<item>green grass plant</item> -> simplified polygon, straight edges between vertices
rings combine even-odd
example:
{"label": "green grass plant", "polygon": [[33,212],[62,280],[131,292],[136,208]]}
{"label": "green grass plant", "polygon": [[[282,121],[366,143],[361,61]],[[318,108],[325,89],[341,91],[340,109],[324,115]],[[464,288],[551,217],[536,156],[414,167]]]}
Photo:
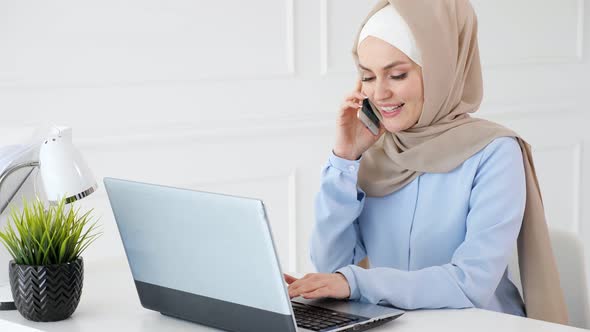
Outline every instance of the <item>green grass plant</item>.
{"label": "green grass plant", "polygon": [[97,221],[93,221],[92,210],[82,213],[71,204],[66,207],[65,198],[59,201],[57,205],[52,205],[46,208],[41,200],[37,198],[32,203],[23,198],[23,208],[19,211],[12,205],[8,224],[0,233],[0,241],[6,248],[17,264],[21,265],[42,266],[71,262],[77,259],[87,247],[101,235],[97,230]]}

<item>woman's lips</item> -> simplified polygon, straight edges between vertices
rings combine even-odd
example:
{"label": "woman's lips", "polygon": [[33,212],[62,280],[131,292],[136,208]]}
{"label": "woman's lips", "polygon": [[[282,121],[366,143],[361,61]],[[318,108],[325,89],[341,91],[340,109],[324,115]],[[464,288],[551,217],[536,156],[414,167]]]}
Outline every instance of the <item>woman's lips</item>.
{"label": "woman's lips", "polygon": [[385,111],[384,109],[380,109],[380,111],[383,117],[388,118],[392,118],[398,116],[403,110],[403,106],[404,108],[405,104],[401,104],[401,106],[400,106],[393,111]]}

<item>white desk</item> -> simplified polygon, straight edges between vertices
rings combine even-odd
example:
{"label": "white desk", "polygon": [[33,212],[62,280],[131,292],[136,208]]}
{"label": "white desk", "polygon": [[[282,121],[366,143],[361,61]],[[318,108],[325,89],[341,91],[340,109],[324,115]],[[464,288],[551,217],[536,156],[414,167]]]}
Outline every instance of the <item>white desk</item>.
{"label": "white desk", "polygon": [[[47,331],[73,332],[83,331],[106,331],[110,332],[121,331],[219,331],[215,329],[168,317],[141,307],[127,263],[122,259],[117,260],[86,262],[84,286],[81,302],[72,317],[64,321],[52,323],[38,323],[27,321],[16,311],[0,312],[0,319]],[[368,331],[382,332],[387,331],[398,332],[435,331],[439,332],[482,331],[524,332],[529,331],[541,332],[546,331],[558,332],[589,331],[580,329],[502,314],[478,309],[466,309],[462,310],[423,310],[408,312],[394,321]]]}

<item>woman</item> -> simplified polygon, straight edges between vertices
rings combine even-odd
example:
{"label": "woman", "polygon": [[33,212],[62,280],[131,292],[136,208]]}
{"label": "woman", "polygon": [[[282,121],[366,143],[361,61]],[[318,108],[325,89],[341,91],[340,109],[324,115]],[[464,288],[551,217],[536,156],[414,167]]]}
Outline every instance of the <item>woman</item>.
{"label": "woman", "polygon": [[[353,51],[360,74],[360,85],[345,100],[340,112],[335,147],[322,174],[321,187],[316,199],[316,222],[311,241],[311,259],[321,273],[309,274],[299,280],[286,275],[290,296],[344,298],[391,305],[406,309],[475,307],[562,323],[567,323],[567,315],[549,242],[542,204],[528,145],[516,133],[497,124],[468,116],[478,109],[482,98],[482,82],[477,40],[477,18],[468,0],[393,0],[379,2],[363,24]],[[375,136],[355,117],[364,97],[372,102],[381,121],[380,133]],[[525,302],[507,275],[507,267],[517,239]],[[356,265],[367,256],[371,268],[365,269]]]}

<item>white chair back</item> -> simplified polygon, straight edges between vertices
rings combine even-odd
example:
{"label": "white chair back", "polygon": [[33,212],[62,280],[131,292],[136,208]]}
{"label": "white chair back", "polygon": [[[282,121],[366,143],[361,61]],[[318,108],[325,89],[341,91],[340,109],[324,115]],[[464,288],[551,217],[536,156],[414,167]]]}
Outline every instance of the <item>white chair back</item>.
{"label": "white chair back", "polygon": [[[590,328],[590,312],[588,288],[588,281],[586,275],[586,267],[584,255],[584,247],[576,234],[560,230],[550,229],[550,235],[553,251],[555,256],[560,277],[560,281],[564,294],[569,316],[569,325],[586,329]],[[522,289],[518,264],[516,249],[509,266],[509,277],[516,284],[522,296]]]}

